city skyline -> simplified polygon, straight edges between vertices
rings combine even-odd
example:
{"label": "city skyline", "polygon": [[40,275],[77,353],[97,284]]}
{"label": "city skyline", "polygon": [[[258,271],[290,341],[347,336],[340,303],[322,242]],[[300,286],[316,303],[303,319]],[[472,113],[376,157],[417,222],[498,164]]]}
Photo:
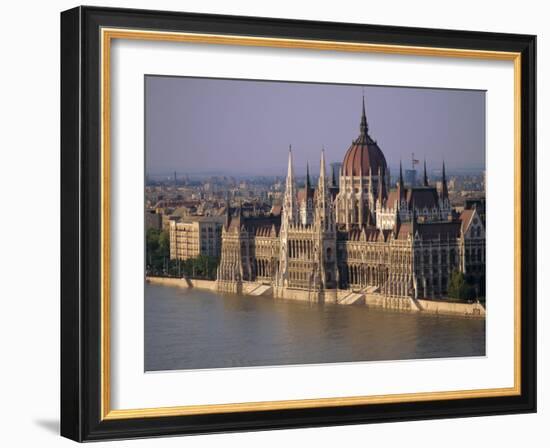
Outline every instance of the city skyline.
{"label": "city skyline", "polygon": [[246,176],[260,175],[277,176],[284,174],[288,147],[292,146],[298,176],[309,161],[310,169],[317,169],[320,151],[324,146],[328,164],[340,160],[350,143],[349,135],[355,135],[359,126],[357,119],[363,94],[365,98],[369,131],[387,156],[392,174],[402,159],[404,169],[410,168],[412,154],[421,162],[426,158],[429,171],[439,171],[444,160],[449,171],[481,171],[485,169],[485,92],[457,90],[280,82],[146,76],[146,174],[159,177],[171,174]]}

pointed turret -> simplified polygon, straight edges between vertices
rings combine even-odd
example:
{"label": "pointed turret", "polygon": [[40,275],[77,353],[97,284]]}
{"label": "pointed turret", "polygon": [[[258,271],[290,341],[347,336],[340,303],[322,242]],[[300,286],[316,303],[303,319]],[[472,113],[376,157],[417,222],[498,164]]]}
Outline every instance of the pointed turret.
{"label": "pointed turret", "polygon": [[326,185],[325,179],[326,175],[326,168],[324,152],[324,148],[322,148],[321,152],[320,165],[319,186],[320,188],[321,186],[325,187]]}
{"label": "pointed turret", "polygon": [[423,181],[423,185],[424,187],[428,187],[429,186],[427,174],[426,161],[424,158],[424,168]]}
{"label": "pointed turret", "polygon": [[365,104],[364,96],[363,94],[362,101],[362,115],[360,125],[360,132],[361,136],[366,136],[366,135],[368,131],[368,125],[366,117]]}
{"label": "pointed turret", "polygon": [[326,184],[326,169],[324,151],[324,147],[321,151],[320,166],[320,172],[318,181],[317,194],[317,200],[320,206],[324,206],[324,202],[326,202],[327,185]]}
{"label": "pointed turret", "polygon": [[309,168],[309,164],[307,161],[306,168],[306,179],[304,188],[301,193],[303,193],[300,200],[298,204],[300,217],[300,221],[302,225],[308,225],[313,222],[314,204],[314,190],[311,183]]}
{"label": "pointed turret", "polygon": [[398,185],[397,184],[398,196],[400,201],[404,199],[405,197],[405,192],[403,176],[402,165],[402,163],[400,159],[400,171]]}
{"label": "pointed turret", "polygon": [[441,200],[448,200],[448,190],[446,178],[445,163],[443,160],[442,169],[442,183]]}
{"label": "pointed turret", "polygon": [[320,171],[317,190],[316,191],[316,207],[315,216],[317,224],[321,224],[325,227],[332,222],[331,207],[331,200],[328,191],[326,179],[326,171],[324,147],[321,152]]}
{"label": "pointed turret", "polygon": [[289,147],[288,165],[283,205],[282,218],[287,224],[293,223],[297,220],[298,216],[296,196],[296,189],[294,177],[293,162],[291,145]]}
{"label": "pointed turret", "polygon": [[277,286],[288,286],[288,260],[289,256],[288,235],[290,227],[298,222],[299,216],[297,205],[293,166],[292,151],[291,146],[289,146],[289,153],[287,174],[285,191],[284,196],[281,220],[280,237],[280,245],[279,262],[277,274]]}

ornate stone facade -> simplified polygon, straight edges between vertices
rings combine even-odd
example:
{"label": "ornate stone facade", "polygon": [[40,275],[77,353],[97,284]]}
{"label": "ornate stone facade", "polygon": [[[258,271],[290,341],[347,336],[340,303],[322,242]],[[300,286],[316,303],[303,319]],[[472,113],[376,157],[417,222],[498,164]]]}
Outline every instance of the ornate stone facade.
{"label": "ornate stone facade", "polygon": [[[466,210],[461,214],[456,213],[450,206],[444,163],[440,191],[429,184],[425,166],[422,186],[406,188],[401,168],[395,190],[390,190],[390,176],[386,160],[377,143],[369,136],[364,101],[359,133],[347,151],[340,169],[338,187],[333,172],[327,180],[324,149],[321,153],[321,167],[317,188],[312,189],[308,169],[305,187],[299,192],[296,187],[291,149],[289,153],[286,185],[281,214],[267,217],[244,217],[239,210],[228,214],[222,233],[222,248],[217,280],[219,289],[226,291],[243,291],[243,283],[251,282],[271,286],[275,296],[315,301],[330,300],[336,302],[345,300],[354,294],[366,294],[381,297],[398,307],[420,298],[443,298],[447,296],[451,273],[460,271],[476,279],[479,285],[484,284],[485,266],[485,230],[483,222],[475,210]],[[484,294],[481,285],[477,294]]]}

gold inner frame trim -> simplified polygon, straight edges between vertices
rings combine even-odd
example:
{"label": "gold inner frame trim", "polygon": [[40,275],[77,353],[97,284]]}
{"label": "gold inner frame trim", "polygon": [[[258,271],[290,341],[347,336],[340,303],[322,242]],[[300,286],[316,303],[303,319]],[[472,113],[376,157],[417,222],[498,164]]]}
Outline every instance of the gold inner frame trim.
{"label": "gold inner frame trim", "polygon": [[[101,368],[101,420],[193,415],[270,410],[301,409],[324,407],[457,399],[511,396],[521,394],[521,220],[521,53],[461,49],[311,40],[269,38],[242,36],[150,31],[133,29],[101,28],[101,37],[101,219]],[[127,409],[111,409],[110,326],[110,153],[110,51],[112,39],[120,39],[263,47],[373,53],[436,57],[448,57],[513,61],[514,67],[514,254],[514,387],[396,394],[252,402],[221,404]]]}

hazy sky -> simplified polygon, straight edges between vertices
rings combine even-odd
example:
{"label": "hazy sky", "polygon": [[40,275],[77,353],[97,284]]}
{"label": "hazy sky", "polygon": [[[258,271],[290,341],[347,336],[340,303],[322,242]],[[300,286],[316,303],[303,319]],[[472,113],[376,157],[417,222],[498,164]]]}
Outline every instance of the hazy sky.
{"label": "hazy sky", "polygon": [[[352,140],[358,137],[363,87],[343,85],[146,76],[146,170],[149,175],[163,175],[174,172],[194,174],[203,173],[271,175],[284,174],[286,170],[288,147],[292,143],[296,174],[301,175],[308,160],[313,174],[317,174],[320,150],[324,145],[327,162],[341,161]],[[485,167],[485,92],[475,91],[364,86],[369,135],[378,142],[392,170],[398,167],[401,157],[405,168],[410,166],[411,152],[419,159],[427,158],[428,169],[439,169],[444,158],[449,171]]]}

